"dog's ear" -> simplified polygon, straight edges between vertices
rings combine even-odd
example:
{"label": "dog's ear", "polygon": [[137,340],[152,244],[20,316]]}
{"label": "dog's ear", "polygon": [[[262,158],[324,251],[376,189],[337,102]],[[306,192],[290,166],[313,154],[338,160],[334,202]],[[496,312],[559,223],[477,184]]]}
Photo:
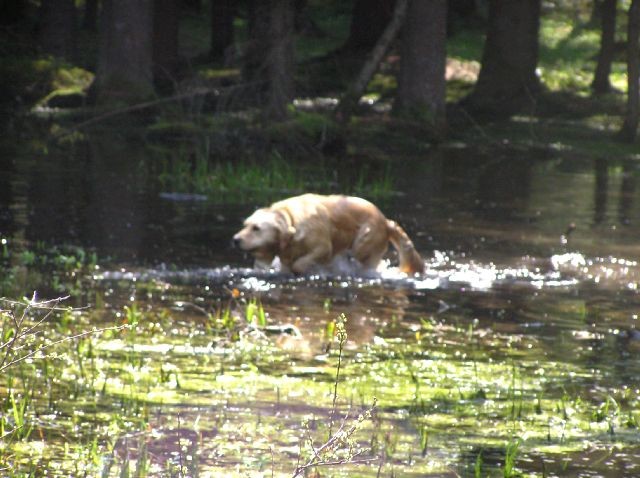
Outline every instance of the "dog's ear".
{"label": "dog's ear", "polygon": [[295,227],[291,224],[289,216],[280,211],[274,211],[275,214],[277,227],[279,231],[279,247],[280,251],[285,250],[296,232]]}

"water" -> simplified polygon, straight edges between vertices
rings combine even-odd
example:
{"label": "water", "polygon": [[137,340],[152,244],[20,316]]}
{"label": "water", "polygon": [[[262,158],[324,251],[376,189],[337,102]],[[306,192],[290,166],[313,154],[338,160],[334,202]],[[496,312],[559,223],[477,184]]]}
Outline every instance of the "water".
{"label": "water", "polygon": [[[246,216],[265,201],[218,198],[214,201],[160,189],[142,167],[145,151],[117,142],[99,142],[68,156],[56,153],[0,160],[0,236],[12,251],[32,250],[37,244],[78,246],[96,253],[99,265],[84,282],[76,303],[96,308],[93,324],[109,324],[135,303],[144,323],[139,344],[118,337],[94,343],[106,364],[92,385],[116,402],[129,393],[146,405],[145,434],[128,424],[113,443],[111,455],[102,441],[102,459],[122,465],[125,456],[139,462],[145,448],[156,473],[181,460],[183,451],[203,476],[292,475],[306,421],[312,430],[324,430],[331,405],[336,356],[327,353],[326,325],[342,312],[349,318],[339,408],[361,411],[377,396],[379,408],[373,424],[364,426],[359,443],[376,443],[374,461],[363,466],[322,469],[329,476],[374,476],[451,475],[472,476],[479,459],[484,474],[501,474],[507,442],[522,438],[515,465],[525,473],[552,476],[637,476],[640,464],[639,317],[640,254],[636,163],[621,161],[577,158],[568,153],[448,147],[414,158],[393,161],[394,195],[376,201],[386,215],[402,224],[427,262],[424,276],[408,278],[395,271],[393,253],[376,277],[333,275],[301,278],[252,269],[251,259],[231,247],[230,239]],[[207,315],[230,303],[239,311],[251,297],[260,297],[271,326],[291,324],[299,332],[249,339],[242,351],[217,343],[206,330]],[[45,453],[37,461],[42,468],[70,465]],[[259,351],[274,345],[281,354],[271,360]],[[138,356],[139,364],[128,370],[126,354]],[[59,407],[65,411],[73,401],[58,399]]]}

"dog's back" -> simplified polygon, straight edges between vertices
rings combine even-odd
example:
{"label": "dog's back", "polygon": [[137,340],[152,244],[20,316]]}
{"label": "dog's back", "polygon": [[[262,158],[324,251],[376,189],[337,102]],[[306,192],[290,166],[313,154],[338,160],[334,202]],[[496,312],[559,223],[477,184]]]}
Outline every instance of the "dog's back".
{"label": "dog's back", "polygon": [[[280,235],[277,254],[285,267],[298,273],[304,272],[315,263],[321,265],[328,263],[335,257],[347,251],[367,269],[375,269],[387,251],[390,241],[399,252],[401,271],[408,273],[423,272],[423,262],[406,233],[394,221],[388,221],[381,211],[372,203],[362,198],[340,195],[321,195],[309,193],[275,202],[267,209],[283,220],[283,225],[278,225]],[[237,238],[251,233],[238,233]]]}

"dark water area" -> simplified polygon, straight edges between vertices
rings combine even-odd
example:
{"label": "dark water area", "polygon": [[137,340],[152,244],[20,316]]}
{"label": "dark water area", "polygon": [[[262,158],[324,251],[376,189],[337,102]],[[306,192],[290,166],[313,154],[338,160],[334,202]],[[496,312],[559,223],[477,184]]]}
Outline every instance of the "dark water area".
{"label": "dark water area", "polygon": [[[411,235],[419,251],[428,258],[435,249],[493,262],[527,256],[542,258],[575,250],[591,257],[637,257],[638,210],[636,186],[638,166],[635,162],[606,159],[583,159],[560,153],[495,150],[488,152],[450,147],[408,160],[392,161],[393,192],[391,196],[374,200],[388,216],[398,220]],[[243,217],[271,200],[249,198],[245,201],[234,196],[203,200],[204,196],[163,191],[149,172],[150,153],[142,149],[109,143],[105,149],[99,144],[78,147],[64,153],[54,152],[18,157],[5,145],[0,162],[0,230],[4,238],[19,237],[29,243],[44,241],[54,244],[68,243],[95,250],[100,257],[112,257],[118,262],[152,266],[163,263],[192,267],[249,266],[249,262],[230,247],[229,237],[240,227]],[[284,197],[287,193],[272,192],[271,201]],[[574,228],[565,244],[561,238],[569,228]]]}
{"label": "dark water area", "polygon": [[[37,244],[74,246],[95,252],[100,266],[93,275],[93,291],[84,291],[83,305],[91,305],[96,290],[114,311],[135,297],[141,308],[164,307],[171,310],[175,321],[196,325],[202,318],[201,310],[225,300],[231,289],[259,296],[273,323],[296,323],[304,339],[284,349],[303,364],[322,354],[321,330],[336,314],[346,313],[352,358],[365,348],[392,342],[400,353],[419,354],[402,346],[421,334],[422,351],[460,364],[472,358],[488,365],[522,360],[523,371],[567,369],[566,377],[536,381],[527,395],[532,401],[542,394],[558,403],[566,396],[598,404],[615,395],[620,414],[640,421],[640,333],[638,329],[640,268],[640,201],[637,183],[640,173],[638,162],[629,160],[581,158],[564,151],[515,150],[504,147],[481,149],[450,145],[411,159],[391,160],[394,194],[374,200],[388,217],[401,223],[428,264],[424,276],[405,278],[394,269],[394,256],[376,277],[331,276],[298,278],[252,269],[251,259],[231,247],[230,239],[247,215],[272,199],[205,198],[162,190],[149,171],[149,152],[117,140],[74,147],[72,152],[20,155],[4,141],[0,155],[0,237],[11,250],[33,250]],[[580,434],[566,451],[528,449],[520,456],[519,469],[548,476],[639,476],[640,434],[635,427],[614,436]],[[435,423],[427,422],[430,427],[432,460],[445,462],[464,476],[472,476],[479,443],[487,442],[483,460],[495,472],[503,459],[484,438],[450,451],[447,440],[469,440],[464,423],[452,437]],[[409,435],[417,435],[415,425],[393,416]],[[256,412],[249,404],[237,417]],[[150,293],[147,283],[156,284]]]}

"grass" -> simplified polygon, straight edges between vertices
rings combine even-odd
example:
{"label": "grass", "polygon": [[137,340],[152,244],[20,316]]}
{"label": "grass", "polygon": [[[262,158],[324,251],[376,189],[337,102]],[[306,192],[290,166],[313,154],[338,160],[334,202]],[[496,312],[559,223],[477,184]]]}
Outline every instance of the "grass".
{"label": "grass", "polygon": [[192,156],[185,152],[170,153],[172,157],[161,161],[159,180],[162,190],[171,193],[192,193],[204,195],[213,200],[243,202],[254,200],[266,201],[311,191],[328,193],[336,192],[360,195],[371,198],[383,198],[393,193],[394,182],[389,166],[382,171],[375,171],[367,165],[357,169],[353,176],[347,173],[342,178],[337,171],[322,162],[316,164],[287,160],[275,152],[265,161],[244,160],[228,161],[216,161],[212,156],[206,138]]}

